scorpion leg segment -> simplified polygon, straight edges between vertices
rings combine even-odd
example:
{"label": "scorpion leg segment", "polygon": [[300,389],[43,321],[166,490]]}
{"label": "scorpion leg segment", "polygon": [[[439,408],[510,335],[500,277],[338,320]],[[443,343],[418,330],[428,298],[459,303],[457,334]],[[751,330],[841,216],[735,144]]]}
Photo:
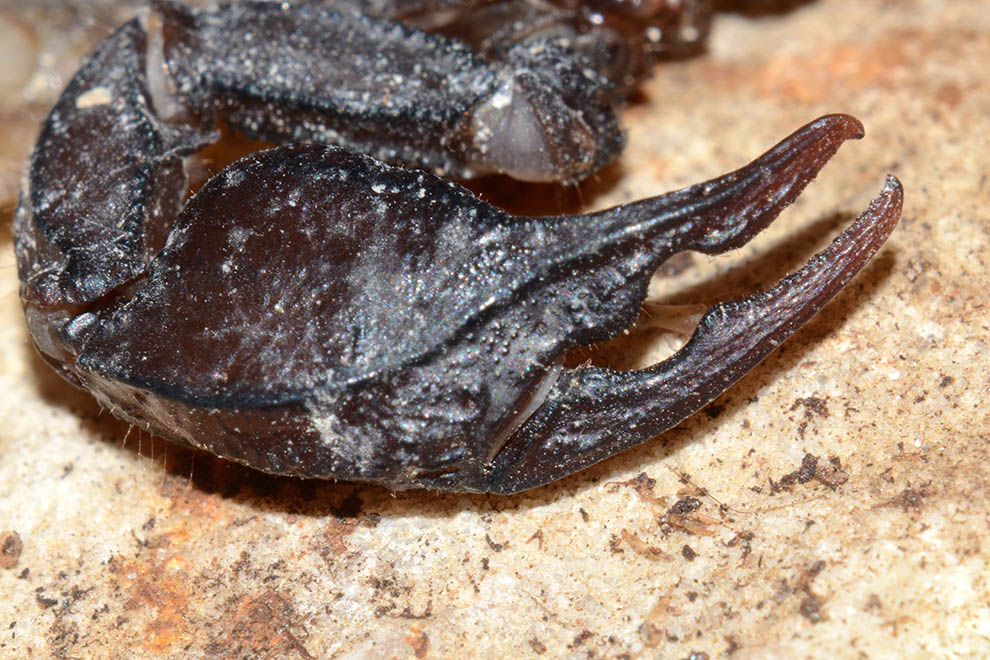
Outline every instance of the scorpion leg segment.
{"label": "scorpion leg segment", "polygon": [[44,124],[30,163],[29,175],[15,219],[15,247],[27,320],[37,344],[47,359],[65,360],[64,341],[51,330],[85,307],[142,277],[149,261],[164,244],[171,221],[178,214],[186,185],[182,158],[216,139],[216,135],[189,127],[168,125],[159,119],[152,104],[144,73],[145,32],[137,20],[126,23],[87,57]]}
{"label": "scorpion leg segment", "polygon": [[222,119],[249,136],[280,142],[302,140],[346,145],[386,161],[407,164],[467,178],[496,171],[529,181],[577,181],[604,166],[620,152],[623,142],[613,108],[618,100],[605,76],[594,72],[575,51],[548,41],[528,43],[502,60],[484,61],[463,42],[349,9],[253,1],[222,4],[210,10],[194,10],[168,0],[156,0],[152,6],[160,18],[165,61],[178,98],[205,121]]}
{"label": "scorpion leg segment", "polygon": [[889,236],[901,214],[903,195],[898,179],[889,176],[883,192],[851,226],[799,271],[787,277],[770,290],[737,302],[721,303],[708,310],[687,346],[666,361],[644,370],[625,372],[596,368],[570,370],[561,375],[546,401],[520,428],[489,467],[488,488],[495,492],[509,493],[531,488],[568,475],[645,441],[694,414],[731,386],[823,307],[859,271]]}
{"label": "scorpion leg segment", "polygon": [[613,82],[617,94],[626,95],[649,74],[662,56],[683,55],[697,51],[708,35],[714,10],[710,0],[590,0],[578,3],[567,0],[394,0],[335,0],[334,6],[352,5],[364,13],[399,21],[428,31],[454,37],[470,45],[473,50],[486,60],[502,59],[509,49],[521,43],[551,36],[583,56],[589,64]]}

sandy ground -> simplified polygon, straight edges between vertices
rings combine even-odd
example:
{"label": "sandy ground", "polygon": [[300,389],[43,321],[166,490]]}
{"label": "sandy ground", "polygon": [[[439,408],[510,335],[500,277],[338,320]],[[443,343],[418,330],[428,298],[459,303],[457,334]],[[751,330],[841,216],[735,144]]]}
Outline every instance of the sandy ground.
{"label": "sandy ground", "polygon": [[[0,355],[0,657],[199,658],[343,658],[378,657],[716,658],[973,658],[990,656],[990,422],[984,405],[989,389],[990,159],[990,13],[982,0],[818,0],[783,11],[718,17],[707,54],[662,66],[625,115],[630,144],[620,163],[581,193],[596,208],[703,180],[742,165],[798,126],[827,111],[851,112],[867,125],[867,139],[848,144],[780,221],[744,250],[715,259],[685,257],[654,282],[650,296],[660,301],[707,302],[759,290],[799,266],[879,193],[885,172],[896,172],[907,189],[904,219],[884,249],[830,306],[712,406],[664,436],[559,483],[513,497],[449,496],[273,478],[133,432],[50,372],[29,346],[16,293],[9,219],[19,171],[41,118],[87,46],[130,12],[108,4],[45,11],[27,3],[0,4],[0,41],[21,55],[0,83]],[[649,365],[668,349],[670,337],[645,329],[602,349],[594,359],[622,367]],[[808,454],[820,460],[794,477]]]}

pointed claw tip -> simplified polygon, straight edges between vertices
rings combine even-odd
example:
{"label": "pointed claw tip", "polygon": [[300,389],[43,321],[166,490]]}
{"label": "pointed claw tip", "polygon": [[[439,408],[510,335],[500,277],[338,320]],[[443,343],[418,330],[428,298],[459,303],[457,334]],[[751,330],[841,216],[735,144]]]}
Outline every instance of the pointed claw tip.
{"label": "pointed claw tip", "polygon": [[[858,219],[853,227],[860,227],[865,242],[872,246],[872,254],[885,242],[901,219],[903,204],[903,189],[901,183],[895,176],[888,174],[883,189]],[[851,227],[846,231],[855,234],[855,228]],[[871,238],[864,238],[868,234]]]}
{"label": "pointed claw tip", "polygon": [[862,139],[865,135],[865,129],[862,123],[851,115],[838,113],[823,116],[816,121],[826,125],[828,128],[840,134],[843,139]]}
{"label": "pointed claw tip", "polygon": [[884,203],[890,206],[896,207],[896,213],[893,214],[899,219],[900,215],[900,211],[903,203],[903,186],[897,177],[892,174],[887,174],[885,180],[885,184],[878,198],[875,200],[877,204]]}
{"label": "pointed claw tip", "polygon": [[887,222],[890,232],[900,220],[903,207],[903,186],[897,177],[892,174],[887,174],[884,187],[879,199],[886,201],[890,209]]}

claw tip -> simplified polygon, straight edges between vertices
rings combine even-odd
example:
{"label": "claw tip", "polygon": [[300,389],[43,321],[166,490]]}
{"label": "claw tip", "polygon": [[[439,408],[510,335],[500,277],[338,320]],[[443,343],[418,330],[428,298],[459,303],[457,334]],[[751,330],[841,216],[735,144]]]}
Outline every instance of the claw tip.
{"label": "claw tip", "polygon": [[865,129],[862,123],[856,118],[847,114],[838,113],[822,116],[819,121],[823,123],[829,124],[831,128],[842,134],[843,138],[848,139],[862,139],[865,135]]}

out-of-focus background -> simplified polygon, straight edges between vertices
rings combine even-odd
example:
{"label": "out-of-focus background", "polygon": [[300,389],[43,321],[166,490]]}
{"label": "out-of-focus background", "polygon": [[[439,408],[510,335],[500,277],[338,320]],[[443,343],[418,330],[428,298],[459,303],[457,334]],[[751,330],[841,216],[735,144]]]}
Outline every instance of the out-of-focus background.
{"label": "out-of-focus background", "polygon": [[[810,119],[834,110],[853,113],[868,127],[866,140],[847,144],[795,206],[746,249],[718,258],[678,257],[653,284],[652,301],[705,302],[746,295],[797,268],[866,206],[891,171],[907,189],[904,219],[884,249],[829,307],[719,400],[665,436],[556,484],[512,497],[452,496],[273,478],[133,432],[53,374],[31,349],[18,303],[10,224],[20,172],[44,114],[88,47],[135,11],[123,2],[4,2],[0,8],[0,488],[0,657],[203,658],[518,657],[623,658],[822,658],[985,657],[990,655],[990,424],[985,403],[990,393],[990,179],[990,13],[982,0],[821,0],[719,14],[706,53],[662,65],[624,115],[630,143],[620,162],[580,192],[596,208],[698,182],[740,166]],[[623,368],[647,365],[668,352],[675,338],[648,326],[588,357]]]}

